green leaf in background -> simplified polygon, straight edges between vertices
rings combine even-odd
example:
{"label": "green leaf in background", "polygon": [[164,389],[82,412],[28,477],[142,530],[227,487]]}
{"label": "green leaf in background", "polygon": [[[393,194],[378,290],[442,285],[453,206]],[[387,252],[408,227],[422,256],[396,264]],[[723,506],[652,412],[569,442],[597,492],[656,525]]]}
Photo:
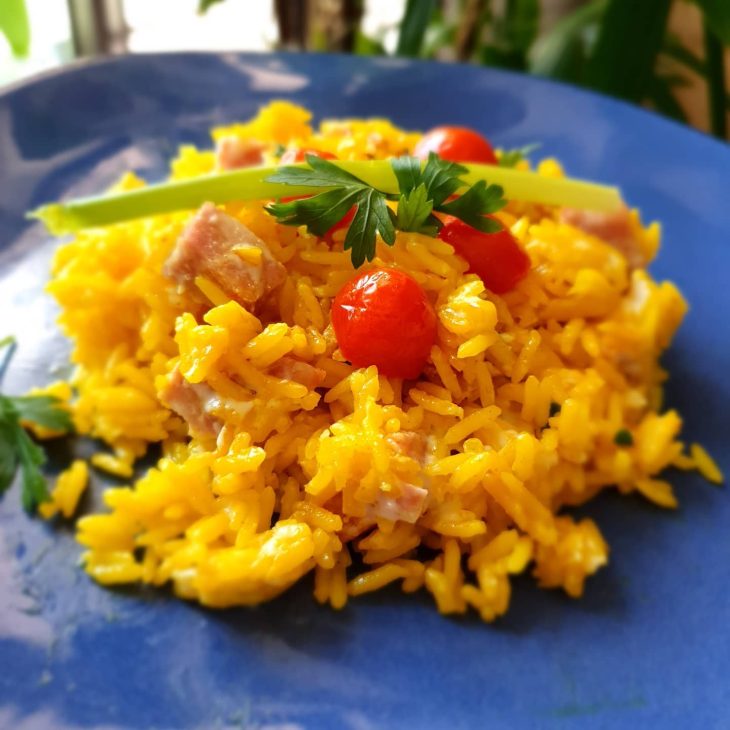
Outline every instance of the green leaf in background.
{"label": "green leaf in background", "polygon": [[198,14],[205,14],[210,7],[218,3],[223,2],[223,0],[198,0]]}
{"label": "green leaf in background", "polygon": [[724,45],[730,46],[730,0],[693,0],[694,3],[701,8],[705,17],[705,23]]}
{"label": "green leaf in background", "polygon": [[586,86],[617,97],[637,102],[641,100],[647,92],[662,43],[672,0],[610,0],[602,20],[598,37],[586,70]]}
{"label": "green leaf in background", "polygon": [[456,36],[456,29],[454,25],[445,21],[441,12],[437,10],[436,17],[429,25],[424,36],[421,52],[421,56],[425,58],[435,58],[439,52],[445,48],[453,46]]}
{"label": "green leaf in background", "polygon": [[355,34],[353,52],[358,55],[372,56],[385,55],[386,51],[381,41],[366,35],[358,29]]}
{"label": "green leaf in background", "polygon": [[560,20],[549,33],[538,39],[528,53],[528,70],[537,75],[560,79],[565,81],[580,82],[587,57],[587,37],[598,25],[608,5],[608,0],[593,0]]}
{"label": "green leaf in background", "polygon": [[0,31],[6,38],[14,55],[19,58],[27,56],[30,46],[30,28],[25,0],[3,0],[0,4]]}
{"label": "green leaf in background", "polygon": [[538,36],[540,18],[540,0],[507,0],[506,10],[503,25],[504,37],[510,47],[525,54]]}
{"label": "green leaf in background", "polygon": [[417,57],[421,52],[427,27],[433,15],[436,4],[435,0],[408,0],[400,26],[400,31],[395,55]]}

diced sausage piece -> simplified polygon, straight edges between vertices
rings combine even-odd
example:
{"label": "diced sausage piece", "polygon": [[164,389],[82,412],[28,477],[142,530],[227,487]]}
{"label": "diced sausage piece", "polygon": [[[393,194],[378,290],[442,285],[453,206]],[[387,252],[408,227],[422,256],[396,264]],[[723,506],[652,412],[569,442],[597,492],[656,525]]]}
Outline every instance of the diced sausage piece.
{"label": "diced sausage piece", "polygon": [[416,432],[408,431],[400,431],[387,436],[386,440],[396,453],[413,459],[422,465],[425,464],[427,452],[427,438],[423,435]]}
{"label": "diced sausage piece", "polygon": [[321,385],[326,377],[326,371],[315,367],[310,364],[289,356],[285,356],[269,367],[268,374],[281,379],[293,381],[306,386],[308,389],[313,390]]}
{"label": "diced sausage piece", "polygon": [[372,514],[376,517],[394,521],[399,520],[412,524],[416,522],[423,512],[428,494],[427,489],[403,482],[400,486],[400,495],[393,498],[382,492],[372,507]]}
{"label": "diced sausage piece", "polygon": [[203,437],[208,436],[216,437],[223,425],[213,414],[213,410],[220,406],[220,401],[214,391],[205,384],[192,384],[185,380],[177,367],[171,374],[165,387],[158,395],[164,404],[180,416],[188,425],[192,435]]}
{"label": "diced sausage piece", "polygon": [[264,160],[263,154],[264,146],[260,143],[254,140],[242,139],[235,136],[228,136],[218,139],[216,146],[216,158],[217,168],[221,170],[230,170],[262,165]]}
{"label": "diced sausage piece", "polygon": [[187,224],[165,264],[163,273],[185,287],[192,285],[196,277],[201,276],[213,282],[227,295],[245,305],[251,305],[285,281],[285,268],[274,259],[265,243],[239,221],[217,208],[211,203],[205,203]]}
{"label": "diced sausage piece", "polygon": [[[418,486],[402,481],[399,485],[400,493],[396,496],[381,492],[378,498],[369,510],[370,515],[374,517],[391,520],[399,520],[413,524],[417,521],[423,512],[429,493],[427,488]],[[427,437],[420,433],[409,431],[399,431],[387,436],[386,440],[395,453],[412,459],[422,466],[427,463],[428,442]],[[424,476],[424,483],[428,486],[428,479]]]}
{"label": "diced sausage piece", "polygon": [[613,213],[608,213],[568,208],[563,208],[560,212],[561,221],[580,229],[589,234],[597,237],[611,245],[623,254],[627,260],[631,268],[643,268],[647,263],[646,256],[631,224],[630,210],[623,205],[619,210]]}

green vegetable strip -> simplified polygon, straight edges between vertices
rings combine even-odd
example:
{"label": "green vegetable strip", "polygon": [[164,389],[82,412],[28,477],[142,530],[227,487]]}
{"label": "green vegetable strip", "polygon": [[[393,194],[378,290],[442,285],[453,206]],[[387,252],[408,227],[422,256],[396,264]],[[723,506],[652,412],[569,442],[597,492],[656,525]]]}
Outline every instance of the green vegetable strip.
{"label": "green vegetable strip", "polygon": [[[29,217],[40,219],[53,235],[63,235],[86,228],[102,226],[138,218],[195,208],[207,201],[223,203],[235,200],[261,200],[323,192],[324,189],[265,182],[265,179],[277,171],[277,167],[243,169],[190,179],[153,185],[126,192],[47,205],[29,213]],[[503,186],[505,198],[549,205],[556,205],[610,212],[621,206],[621,195],[617,188],[579,180],[550,178],[536,174],[492,165],[465,165],[469,171],[463,178],[470,185],[481,179]],[[389,160],[339,162],[335,164],[381,191],[390,194],[398,194],[399,188]]]}

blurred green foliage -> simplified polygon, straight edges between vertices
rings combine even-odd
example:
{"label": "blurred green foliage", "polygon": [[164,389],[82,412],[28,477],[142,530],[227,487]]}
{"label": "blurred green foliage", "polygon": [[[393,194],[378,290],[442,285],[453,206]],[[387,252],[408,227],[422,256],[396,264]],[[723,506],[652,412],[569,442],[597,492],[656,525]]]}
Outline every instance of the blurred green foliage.
{"label": "blurred green foliage", "polygon": [[25,57],[28,53],[30,45],[30,32],[27,9],[24,0],[0,0],[0,34],[4,35],[14,55],[20,58]]}
{"label": "blurred green foliage", "polygon": [[[507,0],[497,4],[487,0],[458,0],[450,22],[445,19],[443,2],[432,8],[429,23],[423,23],[423,12],[434,3],[408,2],[402,22],[396,54],[429,58],[448,57],[448,50],[458,60],[528,72],[580,85],[632,102],[643,103],[672,118],[686,122],[686,115],[676,96],[676,90],[690,83],[692,75],[701,77],[706,85],[712,132],[718,137],[727,138],[727,112],[730,108],[730,96],[727,91],[723,59],[724,47],[730,45],[730,0],[589,0],[562,18],[545,34],[539,35],[541,8],[539,0]],[[702,12],[705,41],[704,57],[699,56],[668,31],[668,19],[673,2],[693,2]],[[433,30],[442,42],[435,45],[429,35]],[[400,43],[405,29],[409,31],[407,44]],[[420,43],[413,28],[421,29]]]}

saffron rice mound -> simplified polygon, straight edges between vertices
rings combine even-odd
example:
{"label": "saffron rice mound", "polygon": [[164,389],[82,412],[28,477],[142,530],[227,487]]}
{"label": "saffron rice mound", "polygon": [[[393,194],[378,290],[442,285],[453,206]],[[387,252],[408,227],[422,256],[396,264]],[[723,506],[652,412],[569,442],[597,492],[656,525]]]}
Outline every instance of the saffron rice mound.
{"label": "saffron rice mound", "polygon": [[[254,604],[271,599],[313,570],[315,600],[339,609],[351,598],[397,582],[405,592],[428,591],[444,615],[474,610],[489,622],[508,610],[511,576],[530,571],[540,586],[581,596],[585,579],[607,563],[609,548],[593,520],[572,518],[569,511],[606,489],[638,494],[666,509],[677,505],[670,483],[657,476],[669,465],[688,466],[677,412],[661,410],[664,373],[658,362],[685,314],[687,304],[672,283],[654,281],[645,268],[659,246],[659,225],[644,226],[633,210],[614,226],[582,212],[513,202],[497,215],[531,259],[531,269],[513,290],[501,296],[491,293],[450,245],[437,238],[399,232],[392,248],[379,241],[373,265],[406,271],[423,287],[438,317],[437,339],[421,377],[408,381],[382,376],[375,367],[356,369],[339,352],[329,317],[333,297],[355,274],[340,230],[329,241],[275,221],[258,201],[206,207],[210,222],[233,219],[266,245],[265,250],[244,240],[235,249],[241,261],[273,276],[252,282],[261,289],[251,304],[246,292],[230,293],[215,266],[194,274],[183,286],[172,277],[174,250],[196,211],[163,215],[83,232],[57,250],[49,290],[61,307],[60,326],[73,343],[74,379],[54,388],[67,396],[77,430],[109,445],[90,460],[94,467],[132,481],[135,462],[155,443],[163,450],[158,464],[127,485],[105,490],[105,512],[82,517],[77,522],[85,569],[100,584],[171,584],[177,595],[213,607]],[[212,131],[218,152],[183,146],[170,168],[173,180],[194,177],[236,164],[236,157],[276,164],[282,147],[328,151],[342,160],[381,159],[411,153],[421,135],[400,130],[385,120],[327,120],[314,128],[308,110],[275,101],[247,123]],[[41,512],[71,514],[88,477],[85,463],[75,463]],[[545,159],[536,169],[545,176],[562,176],[558,162]],[[130,173],[116,189],[131,189],[145,184]]]}

